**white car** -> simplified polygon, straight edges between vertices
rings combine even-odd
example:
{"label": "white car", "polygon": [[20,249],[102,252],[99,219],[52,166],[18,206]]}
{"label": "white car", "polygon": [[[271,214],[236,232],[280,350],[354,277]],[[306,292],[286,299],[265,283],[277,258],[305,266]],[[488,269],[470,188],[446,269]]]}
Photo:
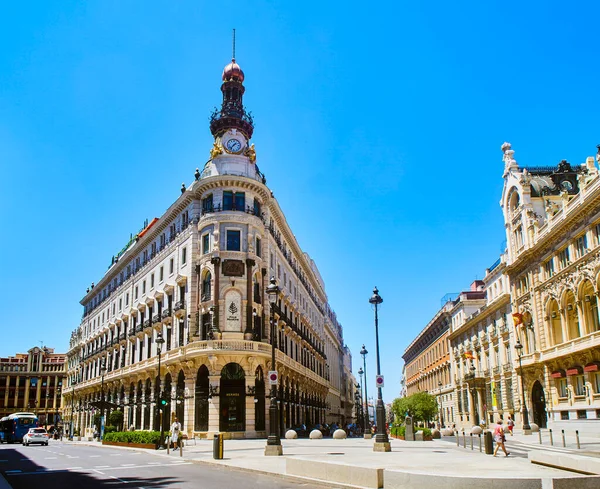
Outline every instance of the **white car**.
{"label": "white car", "polygon": [[37,443],[48,446],[48,441],[50,437],[46,430],[43,428],[30,428],[28,433],[24,435],[22,443],[24,447],[29,445]]}

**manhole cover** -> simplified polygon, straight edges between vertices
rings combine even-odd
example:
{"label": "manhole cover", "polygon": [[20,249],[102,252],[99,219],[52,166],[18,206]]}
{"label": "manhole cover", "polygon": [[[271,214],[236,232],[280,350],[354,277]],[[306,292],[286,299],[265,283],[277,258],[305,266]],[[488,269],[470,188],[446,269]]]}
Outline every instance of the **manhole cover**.
{"label": "manhole cover", "polygon": [[342,452],[328,452],[328,455],[343,455],[346,453]]}

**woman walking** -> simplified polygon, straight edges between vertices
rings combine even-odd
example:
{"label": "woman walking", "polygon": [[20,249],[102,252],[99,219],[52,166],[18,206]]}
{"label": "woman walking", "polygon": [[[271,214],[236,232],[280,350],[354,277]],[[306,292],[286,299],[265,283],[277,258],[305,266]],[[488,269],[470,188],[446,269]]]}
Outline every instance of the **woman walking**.
{"label": "woman walking", "polygon": [[499,420],[496,427],[494,431],[494,440],[496,443],[496,447],[493,455],[496,457],[499,448],[502,448],[505,454],[505,456],[509,456],[511,454],[506,450],[505,443],[505,437],[504,430],[502,424],[502,420]]}

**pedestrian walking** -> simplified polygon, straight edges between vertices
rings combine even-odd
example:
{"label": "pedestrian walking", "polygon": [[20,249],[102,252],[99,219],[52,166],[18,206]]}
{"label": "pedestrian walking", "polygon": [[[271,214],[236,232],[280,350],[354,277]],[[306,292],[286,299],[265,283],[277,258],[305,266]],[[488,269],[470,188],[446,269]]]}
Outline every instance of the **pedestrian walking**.
{"label": "pedestrian walking", "polygon": [[502,424],[502,420],[499,420],[497,425],[494,431],[494,440],[496,443],[496,447],[494,451],[494,456],[495,458],[500,447],[504,452],[507,457],[511,453],[507,451],[505,445],[505,437],[504,430]]}
{"label": "pedestrian walking", "polygon": [[174,450],[176,450],[178,446],[178,441],[180,433],[181,428],[181,424],[179,423],[177,418],[175,418],[173,423],[171,426],[171,438],[173,442],[174,446]]}
{"label": "pedestrian walking", "polygon": [[508,429],[509,433],[510,431],[511,436],[513,436],[514,424],[514,422],[511,416],[512,415],[508,415],[507,425]]}

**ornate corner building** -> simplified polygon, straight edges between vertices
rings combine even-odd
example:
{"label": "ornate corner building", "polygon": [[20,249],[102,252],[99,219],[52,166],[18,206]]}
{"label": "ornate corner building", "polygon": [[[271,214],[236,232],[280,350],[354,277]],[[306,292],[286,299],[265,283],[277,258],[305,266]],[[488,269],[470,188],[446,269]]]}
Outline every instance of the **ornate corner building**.
{"label": "ornate corner building", "polygon": [[0,419],[16,412],[34,412],[38,417],[39,423],[44,426],[61,424],[61,416],[62,408],[61,403],[63,386],[66,374],[66,354],[55,353],[53,348],[45,348],[33,347],[26,353],[19,353],[14,356],[0,358]]}
{"label": "ornate corner building", "polygon": [[[160,218],[147,222],[114,258],[104,277],[89,289],[81,302],[85,312],[81,323],[71,336],[65,406],[79,429],[91,426],[93,415],[100,409],[124,409],[125,428],[158,429],[161,424],[167,429],[176,415],[187,434],[204,437],[221,430],[233,437],[266,437],[269,384],[267,375],[271,368],[271,342],[276,344],[277,395],[282,429],[296,425],[353,421],[354,394],[350,352],[344,344],[342,327],[328,303],[324,283],[313,260],[300,247],[257,164],[256,148],[250,143],[254,129],[253,116],[244,108],[244,73],[234,59],[222,73],[222,105],[210,117],[210,128],[214,141],[208,161],[190,186],[182,184],[180,196]],[[280,290],[272,305],[266,291],[270,276],[275,278]],[[157,404],[161,397],[168,401],[161,415]]]}
{"label": "ornate corner building", "polygon": [[515,331],[524,347],[522,359],[525,400],[533,421],[542,426],[549,424],[558,426],[568,421],[571,428],[576,420],[600,418],[600,338],[598,308],[598,294],[600,283],[600,180],[593,157],[588,157],[585,163],[574,167],[564,160],[555,167],[519,167],[510,144],[502,145],[504,165],[504,187],[501,201],[507,237],[507,259],[505,272],[510,280],[512,309],[524,318]]}

